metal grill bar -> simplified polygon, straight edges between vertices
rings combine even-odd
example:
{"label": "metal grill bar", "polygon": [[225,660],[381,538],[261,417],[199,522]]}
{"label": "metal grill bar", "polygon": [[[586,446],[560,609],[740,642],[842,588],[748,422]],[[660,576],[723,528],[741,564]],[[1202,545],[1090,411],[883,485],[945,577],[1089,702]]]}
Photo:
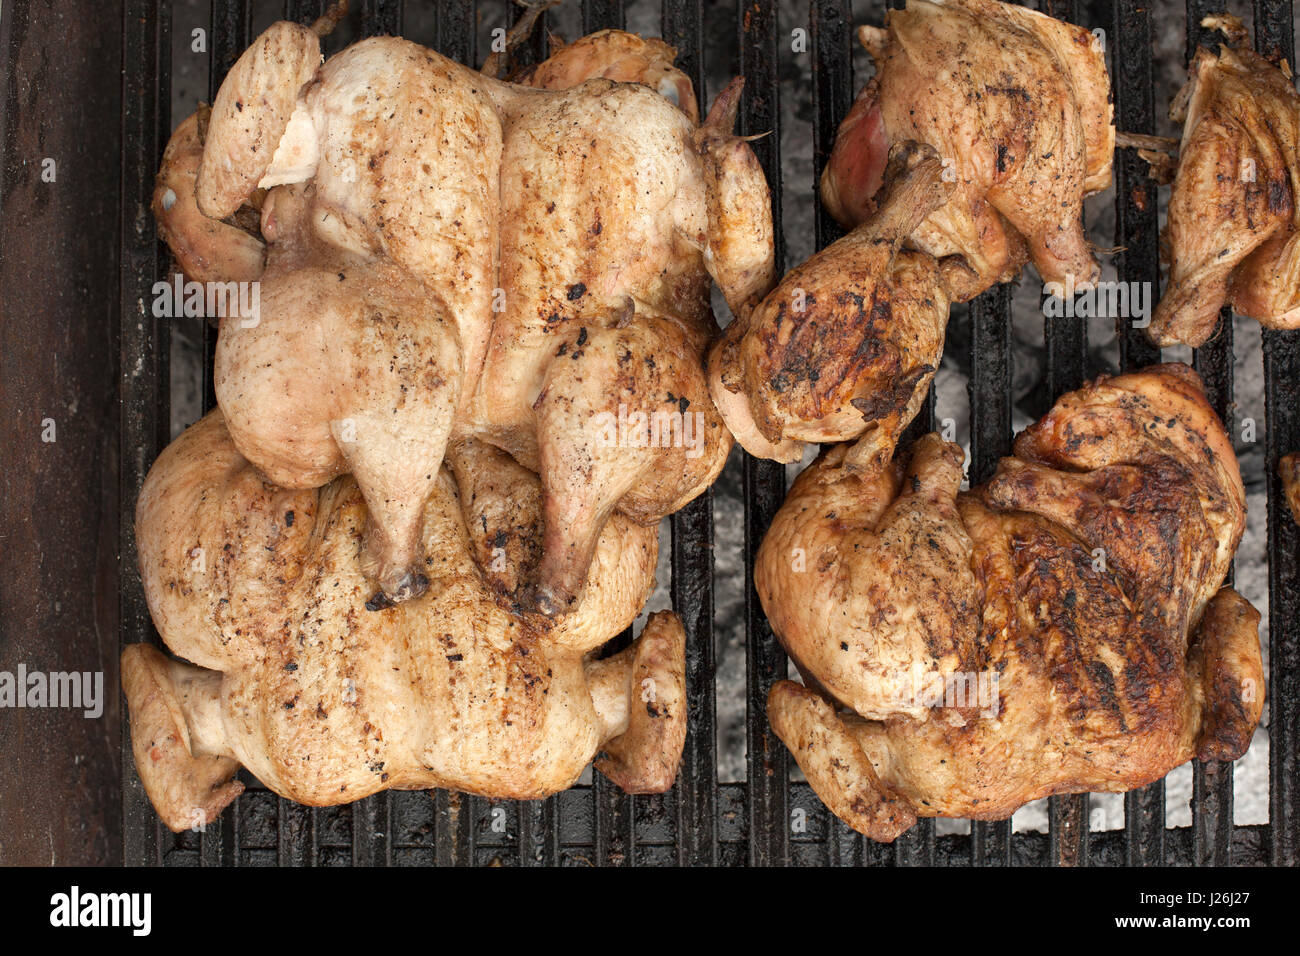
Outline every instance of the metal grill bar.
{"label": "metal grill bar", "polygon": [[[815,249],[823,249],[841,237],[845,232],[821,204],[819,189],[821,176],[830,156],[838,126],[851,107],[854,91],[852,55],[853,33],[851,6],[848,0],[809,0],[812,65],[813,135],[814,158],[811,197],[815,212]],[[830,865],[845,866],[869,864],[880,865],[887,861],[886,848],[858,834],[832,814],[827,813],[814,799],[813,805],[825,819],[830,829],[825,842],[824,862]]]}
{"label": "metal grill bar", "polygon": [[[1116,202],[1116,244],[1124,248],[1116,259],[1118,280],[1151,283],[1153,298],[1158,291],[1158,210],[1155,186],[1149,179],[1145,162],[1131,149],[1116,150],[1115,174]],[[1154,97],[1152,77],[1152,35],[1149,9],[1137,0],[1117,0],[1111,34],[1113,41],[1111,64],[1116,100],[1116,124],[1125,131],[1154,133]],[[1125,835],[1126,861],[1131,865],[1164,863],[1165,801],[1164,785],[1162,781],[1125,795]],[[1159,361],[1159,350],[1150,345],[1143,331],[1122,318],[1117,319],[1122,371]]]}
{"label": "metal grill bar", "polygon": [[[638,829],[638,811],[645,812],[641,804],[653,799],[626,794],[604,776],[593,770],[592,796],[595,812],[595,861],[597,866],[632,866],[636,861]],[[626,21],[622,0],[582,0],[582,15],[583,33],[589,33],[601,29],[619,27]],[[620,650],[631,644],[632,632],[630,628],[609,644],[609,650]],[[547,50],[543,47],[536,51],[537,61],[545,58]],[[545,26],[544,22],[536,35],[544,36]]]}
{"label": "metal grill bar", "polygon": [[[676,862],[681,865],[714,865],[718,864],[715,664],[714,611],[713,494],[709,490],[671,518],[671,599],[685,629],[688,729],[681,766],[675,786],[677,849]],[[701,45],[703,29],[701,0],[664,0],[661,13],[661,37],[677,49],[676,62],[693,83],[701,116],[708,102]]]}
{"label": "metal grill bar", "polygon": [[[437,789],[433,794],[433,831],[435,838],[437,866],[463,865],[474,865],[476,852],[475,823],[479,801],[466,795]],[[444,55],[470,67],[476,66],[477,37],[477,3],[473,0],[439,0],[437,5],[436,34],[436,48]]]}
{"label": "metal grill bar", "polygon": [[376,36],[398,36],[402,35],[403,15],[403,0],[365,0],[362,9],[362,34],[367,37]]}
{"label": "metal grill bar", "polygon": [[[1144,0],[1116,0],[1109,25],[1109,62],[1115,101],[1115,126],[1128,132],[1155,134],[1154,90],[1152,76],[1152,28],[1149,10]],[[1114,162],[1116,243],[1121,247],[1115,258],[1118,282],[1151,282],[1153,301],[1159,294],[1158,209],[1156,186],[1147,174],[1147,165],[1133,148],[1116,149]],[[1132,322],[1117,317],[1121,370],[1128,371],[1160,361],[1160,352]]]}
{"label": "metal grill bar", "polygon": [[583,26],[584,33],[589,33],[604,29],[624,29],[626,24],[624,5],[623,0],[582,0]]}
{"label": "metal grill bar", "polygon": [[[1232,769],[1230,764],[1195,762],[1193,769],[1193,810],[1198,854],[1208,863],[1227,864],[1233,808]],[[1204,381],[1211,404],[1231,433],[1235,426],[1233,412],[1233,321],[1231,307],[1224,307],[1221,312],[1219,326],[1211,340],[1195,351],[1193,365]],[[1200,26],[1200,19],[1212,10],[1206,0],[1189,0],[1187,7],[1187,62],[1193,57],[1197,44],[1215,49],[1220,37]],[[1227,583],[1232,583],[1231,569]]]}
{"label": "metal grill bar", "polygon": [[[1268,491],[1268,516],[1270,673],[1268,689],[1270,752],[1270,860],[1273,865],[1296,866],[1300,861],[1300,760],[1296,753],[1300,736],[1300,576],[1300,532],[1286,505],[1277,467],[1280,456],[1300,449],[1300,399],[1295,390],[1300,377],[1300,331],[1264,331],[1263,344],[1266,392],[1266,460]],[[1256,0],[1254,7],[1255,48],[1266,56],[1295,65],[1292,3],[1288,0]]]}
{"label": "metal grill bar", "polygon": [[[119,350],[121,418],[120,453],[119,616],[123,643],[159,642],[144,598],[132,518],[148,469],[169,439],[169,329],[165,320],[155,318],[149,306],[153,282],[165,266],[167,255],[159,245],[150,206],[155,172],[170,128],[169,89],[163,78],[168,56],[170,5],[152,0],[126,0],[123,11],[121,250]],[[161,826],[133,766],[129,721],[122,720],[124,862],[128,865],[159,865],[162,861]]]}
{"label": "metal grill bar", "polygon": [[[1046,381],[1049,400],[1082,385],[1087,375],[1087,321],[1078,317],[1049,315],[1044,311],[1044,342],[1047,354]],[[1086,862],[1089,824],[1089,798],[1087,794],[1051,796],[1048,803],[1051,862],[1055,865],[1080,865]],[[1045,14],[1073,23],[1078,23],[1078,0],[1039,0],[1038,9]]]}
{"label": "metal grill bar", "polygon": [[[921,820],[912,828],[897,839],[892,846],[893,864],[903,866],[917,866],[932,865],[936,849],[935,821],[927,818]],[[900,437],[899,446],[906,447],[923,435],[933,430],[935,410],[935,389],[932,383],[925,400],[914,419]],[[886,0],[886,9],[904,9],[907,0]]]}
{"label": "metal grill bar", "polygon": [[[209,104],[215,102],[216,94],[229,71],[250,42],[250,4],[245,0],[239,2],[213,3],[210,11],[209,60]],[[238,814],[231,813],[223,815],[199,833],[199,854],[202,866],[236,865],[237,861],[238,833]],[[216,325],[205,319],[202,329],[202,344],[205,358],[202,369],[201,412],[206,413],[216,406],[213,374],[218,332]]]}
{"label": "metal grill bar", "polygon": [[[789,858],[789,803],[788,751],[772,731],[766,716],[766,695],[772,683],[786,676],[787,659],[773,634],[759,602],[753,581],[755,555],[763,536],[783,500],[785,488],[784,466],[745,455],[742,463],[745,504],[745,597],[747,696],[746,719],[747,810],[750,864],[760,866],[785,864]],[[745,82],[740,121],[742,134],[770,133],[751,144],[771,187],[777,275],[784,269],[784,242],[781,211],[781,194],[778,38],[777,3],[773,0],[755,0],[742,4],[739,13],[740,66]]]}
{"label": "metal grill bar", "polygon": [[[306,25],[310,24],[322,14],[328,5],[329,0],[284,0],[283,9],[283,18],[288,21]],[[239,0],[213,0],[214,18],[216,14],[216,9],[221,6],[240,5]]]}
{"label": "metal grill bar", "polygon": [[[968,386],[970,413],[970,455],[969,478],[972,485],[988,479],[995,471],[999,460],[1011,451],[1013,398],[1011,391],[1013,372],[1011,309],[1014,285],[1009,283],[994,287],[971,302],[969,306],[971,333],[970,376]],[[1011,821],[971,822],[972,865],[1007,865],[1010,861],[1012,838]]]}
{"label": "metal grill bar", "polygon": [[444,56],[473,67],[477,61],[477,0],[437,0],[436,47]]}

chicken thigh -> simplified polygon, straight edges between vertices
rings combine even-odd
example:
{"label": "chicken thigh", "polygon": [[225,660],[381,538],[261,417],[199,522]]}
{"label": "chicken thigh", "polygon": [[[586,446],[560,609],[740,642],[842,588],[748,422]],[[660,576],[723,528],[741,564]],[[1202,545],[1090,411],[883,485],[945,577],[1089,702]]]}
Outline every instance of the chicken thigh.
{"label": "chicken thigh", "polygon": [[1202,345],[1215,331],[1223,304],[1269,328],[1300,328],[1300,206],[1296,200],[1300,179],[1300,97],[1289,74],[1252,50],[1243,24],[1231,15],[1207,18],[1202,25],[1221,29],[1229,41],[1216,55],[1201,47],[1193,59],[1188,82],[1175,101],[1171,117],[1186,120],[1163,239],[1170,262],[1169,285],[1154,313],[1147,334],[1157,345]]}
{"label": "chicken thigh", "polygon": [[963,272],[949,279],[949,292],[957,302],[968,300],[993,284],[1017,276],[1027,253],[1050,290],[1058,294],[1096,282],[1100,271],[1082,226],[1083,197],[1109,186],[1114,137],[1109,87],[1102,47],[1090,32],[1020,6],[988,0],[908,0],[905,10],[889,10],[885,29],[862,26],[858,35],[878,68],[840,127],[820,185],[823,202],[835,218],[848,227],[864,221],[873,211],[891,145],[913,139],[935,147],[955,188],[949,201],[929,215],[912,236],[912,245],[938,258],[957,256]]}
{"label": "chicken thigh", "polygon": [[891,841],[925,815],[1003,820],[1030,800],[1057,793],[1128,790],[1154,781],[1189,759],[1232,760],[1244,754],[1262,712],[1264,689],[1256,610],[1223,583],[1244,527],[1246,499],[1229,438],[1204,397],[1198,377],[1185,366],[1167,365],[1097,382],[1063,397],[1045,417],[1021,434],[989,483],[960,493],[962,451],[930,434],[884,470],[868,476],[848,465],[846,445],[831,448],[797,480],[761,546],[754,581],[772,627],[804,676],[804,685],[780,681],[769,692],[768,715],[819,795],[842,820],[873,839]]}
{"label": "chicken thigh", "polygon": [[[367,511],[353,477],[340,477],[317,489],[284,489],[268,483],[237,450],[219,410],[211,413],[165,450],[148,477],[138,505],[136,530],[146,596],[161,637],[184,661],[169,661],[150,645],[129,645],[122,662],[137,770],[163,821],[175,831],[208,823],[243,789],[232,777],[242,765],[279,795],[316,807],[358,800],[383,789],[449,788],[501,798],[537,798],[569,787],[600,750],[596,767],[629,792],[659,792],[672,785],[685,736],[684,634],[675,614],[654,614],[633,646],[610,658],[592,661],[589,654],[633,621],[653,587],[658,531],[615,513],[600,535],[581,605],[544,633],[500,607],[473,561],[461,502],[470,481],[440,470],[424,506],[422,565],[430,581],[426,595],[372,614],[363,609],[369,593],[359,557]],[[528,474],[519,482],[537,500],[537,478]]]}

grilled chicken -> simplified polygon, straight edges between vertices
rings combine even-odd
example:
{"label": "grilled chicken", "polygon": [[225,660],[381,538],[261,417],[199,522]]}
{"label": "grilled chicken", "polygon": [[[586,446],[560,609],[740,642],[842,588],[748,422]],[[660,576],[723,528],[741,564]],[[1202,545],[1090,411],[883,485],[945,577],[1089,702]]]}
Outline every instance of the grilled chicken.
{"label": "grilled chicken", "polygon": [[[772,281],[772,230],[766,182],[746,143],[731,134],[740,85],[729,87],[703,125],[693,123],[694,95],[688,80],[671,66],[671,48],[613,30],[575,43],[533,71],[530,87],[491,80],[404,39],[376,38],[357,43],[322,65],[314,31],[282,22],[265,32],[238,61],[216,99],[204,142],[184,123],[172,141],[154,199],[161,230],[182,264],[213,280],[261,278],[261,310],[256,322],[222,320],[216,368],[216,391],[236,448],[284,488],[316,488],[343,472],[353,474],[370,511],[366,565],[375,607],[416,597],[428,585],[419,553],[420,521],[451,437],[482,437],[543,477],[544,549],[524,585],[528,602],[554,616],[573,608],[602,527],[616,509],[649,524],[682,506],[711,483],[726,459],[732,441],[709,397],[702,356],[716,329],[709,306],[710,274],[737,308],[766,292]],[[222,223],[259,195],[270,189],[260,211],[266,270],[259,273],[260,240]],[[587,77],[603,73],[640,80],[672,93],[672,102],[644,85]]]}
{"label": "grilled chicken", "polygon": [[1207,17],[1202,25],[1222,29],[1229,41],[1216,55],[1201,47],[1191,63],[1189,81],[1174,102],[1171,117],[1185,122],[1163,240],[1170,263],[1169,285],[1153,315],[1147,334],[1155,344],[1200,346],[1214,333],[1223,304],[1269,328],[1300,328],[1300,206],[1296,200],[1300,177],[1300,99],[1290,74],[1251,50],[1246,30],[1235,17]]}
{"label": "grilled chicken", "polygon": [[848,445],[834,446],[799,477],[761,546],[755,574],[758,593],[772,626],[804,677],[804,685],[780,681],[769,692],[768,715],[819,795],[843,821],[876,840],[891,841],[922,816],[1004,819],[1028,801],[1057,793],[1128,790],[1154,781],[1189,759],[1233,760],[1245,751],[1262,712],[1264,689],[1256,610],[1223,583],[1246,520],[1244,492],[1229,438],[1206,401],[1198,377],[1185,366],[1167,365],[1097,382],[1063,397],[1044,418],[1021,434],[989,483],[960,493],[962,451],[930,434],[882,471],[866,474],[853,466]]}
{"label": "grilled chicken", "polygon": [[[591,652],[633,621],[653,587],[658,531],[616,513],[602,530],[580,606],[556,624],[504,610],[475,563],[463,509],[470,495],[481,513],[499,513],[515,494],[520,524],[539,519],[541,496],[537,477],[520,469],[499,483],[496,462],[464,458],[456,476],[442,468],[423,507],[422,565],[431,583],[425,596],[373,613],[364,610],[370,591],[360,560],[367,510],[354,478],[340,477],[317,489],[285,489],[269,484],[238,451],[219,410],[212,412],[165,450],[148,476],[137,508],[136,527],[146,597],[162,640],[184,661],[169,661],[148,644],[127,647],[122,664],[137,769],[153,804],[173,831],[208,824],[243,789],[233,775],[244,766],[278,794],[310,806],[346,803],[385,789],[445,787],[500,798],[537,798],[569,787],[600,750],[596,767],[629,792],[660,792],[674,780],[685,735],[684,633],[672,613],[654,614],[633,646],[606,660],[587,660]],[[503,575],[518,574],[516,550],[498,557]]]}
{"label": "grilled chicken", "polygon": [[1101,46],[1087,30],[1058,21],[1024,7],[987,0],[908,0],[906,10],[889,10],[885,29],[861,26],[858,36],[876,63],[877,71],[840,127],[821,185],[822,201],[838,221],[849,227],[865,221],[874,211],[890,146],[906,139],[927,143],[939,153],[955,186],[951,199],[929,215],[912,236],[911,244],[939,259],[950,257],[948,287],[954,300],[965,301],[997,282],[1015,278],[1028,255],[1051,290],[1058,294],[1096,282],[1100,271],[1082,226],[1082,199],[1109,186],[1114,137],[1108,78]]}
{"label": "grilled chicken", "polygon": [[940,159],[930,147],[909,143],[897,145],[891,155],[887,192],[866,222],[789,273],[755,309],[738,314],[710,353],[709,378],[713,399],[738,441],[753,455],[787,462],[800,460],[805,442],[857,441],[852,454],[859,467],[875,469],[887,462],[902,431],[917,412],[940,361],[950,304],[937,261],[926,253],[899,248],[916,227],[949,193]]}

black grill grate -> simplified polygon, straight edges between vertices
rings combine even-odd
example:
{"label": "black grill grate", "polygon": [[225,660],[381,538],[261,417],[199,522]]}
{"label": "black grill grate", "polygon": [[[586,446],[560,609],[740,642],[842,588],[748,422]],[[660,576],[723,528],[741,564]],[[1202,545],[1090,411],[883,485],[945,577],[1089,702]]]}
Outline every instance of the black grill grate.
{"label": "black grill grate", "polygon": [[[1009,822],[972,824],[970,835],[937,836],[932,821],[924,821],[890,847],[864,839],[828,813],[806,784],[791,783],[788,754],[767,723],[764,704],[769,684],[785,676],[787,662],[762,613],[751,582],[754,553],[785,492],[784,467],[744,457],[747,784],[718,784],[714,674],[713,499],[708,493],[671,519],[671,595],[688,639],[687,678],[691,720],[678,784],[667,795],[628,797],[601,779],[540,802],[492,801],[450,793],[391,792],[346,806],[312,809],[279,798],[256,783],[206,832],[173,835],[160,826],[132,769],[125,772],[124,846],[127,863],[176,865],[685,864],[972,865],[1297,864],[1300,829],[1300,688],[1300,531],[1290,519],[1274,467],[1280,455],[1300,448],[1300,332],[1264,332],[1270,622],[1270,825],[1233,826],[1231,765],[1195,765],[1192,827],[1166,829],[1164,781],[1126,795],[1124,829],[1089,833],[1087,795],[1051,799],[1049,833],[1012,833]],[[130,516],[148,468],[169,437],[168,327],[147,309],[152,283],[169,265],[148,211],[154,172],[172,124],[169,109],[170,4],[156,0],[126,0],[124,14],[122,275],[121,282],[122,513]],[[971,304],[971,479],[983,480],[1010,449],[1012,419],[1011,285],[994,288]],[[743,133],[772,132],[752,145],[772,184],[778,265],[783,265],[778,48],[797,24],[778,24],[776,0],[741,0],[737,14],[738,65],[746,80],[741,122]],[[1118,127],[1132,133],[1155,133],[1151,13],[1139,0],[1090,5],[1079,0],[1038,0],[1044,13],[1106,29]],[[814,118],[814,181],[795,184],[800,201],[812,201],[837,127],[854,94],[850,0],[809,0]],[[1119,281],[1159,282],[1157,193],[1135,151],[1122,148],[1115,156],[1116,264]],[[1048,387],[1053,397],[1088,378],[1086,324],[1077,320],[1044,318]],[[702,0],[662,0],[661,29],[705,102]],[[252,12],[249,0],[212,0],[211,92],[250,40]],[[456,60],[476,64],[478,7],[474,0],[436,0],[433,44]],[[1194,358],[1216,408],[1231,425],[1233,360],[1230,315]],[[141,590],[130,521],[121,528],[122,641],[156,640]],[[1262,53],[1294,63],[1291,0],[1254,0],[1254,36]],[[359,17],[361,35],[403,32],[402,0],[364,0]],[[625,26],[624,0],[582,0],[583,29]],[[1138,329],[1119,328],[1122,368],[1139,367],[1159,358]],[[1217,3],[1188,0],[1188,55],[1210,38],[1197,24]],[[283,15],[307,23],[327,5],[317,0],[287,0]],[[818,206],[815,245],[832,243],[842,231]],[[934,395],[908,434],[933,428]],[[211,336],[202,394],[211,405]],[[123,757],[129,768],[132,751],[124,728]],[[539,41],[525,56],[545,52]]]}

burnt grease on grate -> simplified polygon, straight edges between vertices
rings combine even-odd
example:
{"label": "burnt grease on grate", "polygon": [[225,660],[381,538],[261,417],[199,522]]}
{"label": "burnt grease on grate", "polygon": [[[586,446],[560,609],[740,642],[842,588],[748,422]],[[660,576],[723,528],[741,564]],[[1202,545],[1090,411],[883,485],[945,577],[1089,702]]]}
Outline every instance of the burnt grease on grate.
{"label": "burnt grease on grate", "polygon": [[[760,539],[785,494],[783,466],[747,458],[744,466],[748,785],[717,783],[713,626],[713,497],[707,493],[672,518],[671,594],[688,637],[687,682],[692,719],[677,785],[661,797],[630,797],[601,781],[537,802],[490,801],[442,791],[384,793],[355,804],[316,809],[283,801],[244,775],[251,789],[202,833],[170,834],[157,820],[135,776],[124,728],[124,842],[127,863],[194,865],[754,864],[945,865],[1297,864],[1300,839],[1300,679],[1300,531],[1290,519],[1276,472],[1277,457],[1300,446],[1300,332],[1264,331],[1270,623],[1270,826],[1232,824],[1231,766],[1196,764],[1192,828],[1165,829],[1163,781],[1127,796],[1125,829],[1088,834],[1086,795],[1052,800],[1049,833],[1011,833],[1010,822],[973,824],[970,835],[937,836],[926,820],[889,847],[864,839],[828,813],[806,784],[790,784],[788,755],[767,724],[764,703],[769,683],[785,675],[785,658],[765,621],[749,576]],[[134,214],[149,204],[154,172],[173,123],[169,111],[170,6],[130,0],[124,6],[122,367],[147,370],[122,384],[122,510],[131,514],[147,468],[168,439],[168,329],[137,307],[167,264],[150,221]],[[1010,446],[1012,398],[1011,288],[995,287],[971,304],[971,479],[985,478]],[[1152,90],[1152,14],[1139,0],[1038,0],[1044,13],[1108,30],[1116,125],[1129,132],[1154,133],[1158,104]],[[782,263],[778,47],[800,23],[778,22],[777,0],[751,0],[736,5],[737,65],[746,78],[741,132],[772,134],[752,144],[772,184],[779,268]],[[852,68],[853,24],[849,0],[808,0],[814,117],[814,181],[792,184],[802,199],[813,195],[838,125],[857,90]],[[1156,191],[1134,149],[1114,155],[1118,280],[1158,282]],[[462,62],[477,66],[479,9],[499,0],[435,0],[432,35],[411,36]],[[662,0],[661,30],[705,105],[702,0]],[[213,0],[211,21],[211,91],[251,39],[252,3]],[[1083,324],[1044,318],[1052,397],[1089,376]],[[122,530],[122,643],[157,639],[143,600],[129,527]],[[1232,328],[1227,320],[1194,359],[1222,415],[1232,404]],[[1291,1],[1254,0],[1256,49],[1294,64]],[[401,34],[405,13],[402,0],[355,0],[345,34]],[[626,25],[624,0],[567,0],[581,5],[583,31]],[[1124,322],[1119,331],[1122,368],[1140,367],[1159,358],[1139,330]],[[1196,22],[1216,4],[1188,0],[1188,52],[1209,38]],[[327,5],[315,0],[288,0],[281,14],[308,23]],[[839,237],[838,226],[817,208],[817,249]],[[933,427],[933,393],[907,438]],[[202,394],[211,407],[211,336]],[[792,837],[789,820],[802,809],[807,831]],[[527,56],[544,57],[544,22]]]}

